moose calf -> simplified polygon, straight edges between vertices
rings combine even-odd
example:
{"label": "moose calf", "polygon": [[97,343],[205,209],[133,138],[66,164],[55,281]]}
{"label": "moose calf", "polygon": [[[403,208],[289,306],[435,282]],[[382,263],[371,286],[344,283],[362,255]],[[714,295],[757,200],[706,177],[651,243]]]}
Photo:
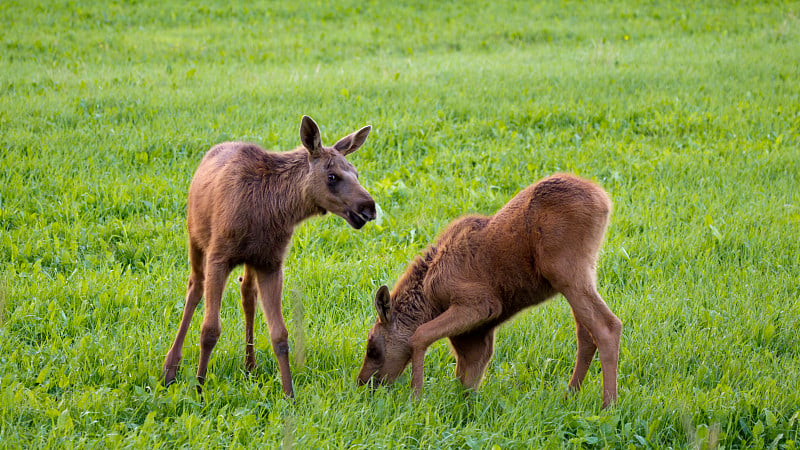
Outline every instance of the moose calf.
{"label": "moose calf", "polygon": [[374,380],[381,383],[392,383],[411,361],[413,394],[420,395],[423,383],[423,366],[425,350],[437,340],[448,337],[457,360],[456,375],[467,388],[477,388],[493,353],[495,329],[523,309],[540,303],[559,293],[563,293],[571,306],[576,325],[578,349],[574,370],[569,386],[576,391],[580,388],[595,352],[599,350],[603,376],[603,407],[615,401],[617,395],[616,376],[622,323],[607,306],[596,290],[596,261],[610,216],[611,202],[604,190],[592,182],[567,174],[556,174],[524,189],[492,217],[468,216],[452,222],[432,246],[412,262],[391,292],[384,285],[376,292],[375,305],[378,317],[369,334],[365,358],[358,378],[360,385]]}
{"label": "moose calf", "polygon": [[282,265],[294,227],[306,218],[329,211],[342,217],[356,230],[376,217],[375,203],[366,190],[359,184],[357,170],[344,158],[364,144],[372,127],[367,126],[341,139],[331,147],[322,146],[319,128],[311,118],[304,116],[300,128],[302,147],[283,153],[267,152],[252,143],[223,143],[212,147],[200,163],[189,189],[187,218],[191,272],[189,278],[184,312],[175,340],[165,359],[163,377],[165,386],[173,382],[182,357],[182,346],[193,314],[202,296],[206,299],[200,342],[200,356],[197,373],[198,391],[204,381],[210,356],[221,332],[220,307],[223,290],[229,274],[236,265],[245,264],[240,287],[245,321],[246,367],[251,371],[255,366],[253,333],[257,291],[267,323],[274,352],[278,359],[283,391],[288,396],[293,396],[289,359],[288,333],[281,313]]}

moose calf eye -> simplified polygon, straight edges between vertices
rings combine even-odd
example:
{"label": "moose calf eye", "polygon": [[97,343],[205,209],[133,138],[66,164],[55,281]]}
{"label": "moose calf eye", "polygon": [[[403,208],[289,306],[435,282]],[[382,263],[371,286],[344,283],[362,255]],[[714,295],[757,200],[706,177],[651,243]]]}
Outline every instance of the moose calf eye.
{"label": "moose calf eye", "polygon": [[381,355],[380,351],[375,348],[371,347],[368,347],[367,352],[367,357],[370,359],[380,359]]}

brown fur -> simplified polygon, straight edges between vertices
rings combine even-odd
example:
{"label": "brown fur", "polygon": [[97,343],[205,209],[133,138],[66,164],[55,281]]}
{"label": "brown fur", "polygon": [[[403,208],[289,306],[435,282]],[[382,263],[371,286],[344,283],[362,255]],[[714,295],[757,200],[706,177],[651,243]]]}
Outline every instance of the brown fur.
{"label": "brown fur", "polygon": [[182,346],[194,311],[203,295],[206,299],[200,342],[201,351],[197,374],[200,386],[204,381],[210,355],[220,335],[220,303],[225,283],[232,269],[238,265],[246,265],[240,287],[245,318],[246,366],[249,371],[255,367],[253,332],[257,293],[270,330],[270,337],[279,365],[284,393],[293,396],[288,356],[288,333],[281,313],[282,265],[294,227],[306,218],[330,211],[345,218],[350,225],[357,229],[376,216],[374,201],[358,182],[357,172],[343,157],[358,149],[366,140],[371,127],[366,127],[341,139],[332,147],[322,147],[318,125],[304,115],[300,130],[302,147],[283,153],[267,152],[253,144],[229,142],[214,146],[201,161],[189,189],[187,219],[191,270],[186,297],[186,304],[178,332],[164,363],[164,383],[169,384],[174,381],[182,356]]}
{"label": "brown fur", "polygon": [[605,407],[616,399],[616,373],[622,324],[597,293],[595,265],[611,212],[611,202],[604,190],[592,182],[567,174],[556,174],[524,189],[492,217],[468,216],[452,222],[425,254],[412,262],[391,293],[383,285],[375,295],[378,318],[369,335],[367,351],[358,381],[363,384],[373,379],[387,383],[393,382],[410,362],[412,366],[412,385],[417,396],[422,390],[424,351],[436,341],[447,336],[457,359],[456,374],[465,386],[477,389],[493,352],[495,329],[523,309],[540,303],[561,292],[570,303],[576,323],[578,351],[570,388],[579,389],[596,349],[600,352],[604,387],[603,402]]}

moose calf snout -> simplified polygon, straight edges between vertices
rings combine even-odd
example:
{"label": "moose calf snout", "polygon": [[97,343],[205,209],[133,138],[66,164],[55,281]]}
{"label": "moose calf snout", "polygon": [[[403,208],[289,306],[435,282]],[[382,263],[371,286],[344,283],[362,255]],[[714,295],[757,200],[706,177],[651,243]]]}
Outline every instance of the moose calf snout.
{"label": "moose calf snout", "polygon": [[346,217],[353,228],[358,229],[362,228],[366,223],[375,219],[377,215],[375,203],[373,199],[367,195],[367,200],[364,201],[358,204],[350,211],[348,211]]}
{"label": "moose calf snout", "polygon": [[364,202],[360,207],[359,213],[360,213],[362,217],[368,221],[374,220],[377,216],[375,201],[370,198],[369,200]]}
{"label": "moose calf snout", "polygon": [[357,380],[357,384],[359,387],[368,386],[373,389],[377,389],[378,387],[387,385],[387,377],[378,375],[378,370],[368,374],[359,374]]}

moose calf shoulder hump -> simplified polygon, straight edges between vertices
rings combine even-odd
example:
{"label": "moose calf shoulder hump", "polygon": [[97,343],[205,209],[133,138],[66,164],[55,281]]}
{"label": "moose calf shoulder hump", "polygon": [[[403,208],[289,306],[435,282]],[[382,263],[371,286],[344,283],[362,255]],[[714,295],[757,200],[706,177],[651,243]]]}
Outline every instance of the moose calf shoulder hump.
{"label": "moose calf shoulder hump", "polygon": [[392,383],[410,362],[414,394],[419,395],[423,382],[424,351],[435,341],[447,337],[456,358],[456,375],[465,386],[475,389],[479,385],[493,352],[496,327],[522,310],[562,293],[571,306],[575,321],[578,347],[570,388],[576,390],[580,388],[595,353],[599,351],[603,377],[603,405],[609,406],[617,397],[617,366],[622,325],[597,292],[595,267],[611,212],[611,202],[605,191],[594,183],[569,174],[556,174],[522,190],[492,217],[468,216],[452,222],[432,246],[410,264],[391,292],[384,285],[376,292],[375,305],[378,317],[368,336],[366,354],[358,378],[361,385],[369,382]]}
{"label": "moose calf shoulder hump", "polygon": [[246,366],[249,371],[255,367],[253,330],[256,301],[258,297],[269,328],[271,342],[278,361],[283,390],[286,395],[293,396],[289,359],[288,333],[281,312],[282,264],[294,227],[307,218],[329,211],[344,218],[352,227],[359,229],[376,216],[375,202],[359,183],[357,170],[344,158],[364,144],[372,127],[367,126],[341,139],[331,147],[323,146],[318,125],[310,118],[304,115],[300,129],[301,147],[289,152],[267,152],[253,144],[230,142],[216,145],[207,152],[195,173],[189,190],[187,217],[190,271],[184,311],[177,334],[164,362],[163,381],[167,385],[174,381],[182,356],[182,346],[193,314],[201,298],[205,295],[205,309],[200,338],[200,356],[197,373],[200,388],[204,381],[210,356],[221,332],[220,307],[223,288],[232,269],[243,263],[245,267],[240,286],[245,323]]}

